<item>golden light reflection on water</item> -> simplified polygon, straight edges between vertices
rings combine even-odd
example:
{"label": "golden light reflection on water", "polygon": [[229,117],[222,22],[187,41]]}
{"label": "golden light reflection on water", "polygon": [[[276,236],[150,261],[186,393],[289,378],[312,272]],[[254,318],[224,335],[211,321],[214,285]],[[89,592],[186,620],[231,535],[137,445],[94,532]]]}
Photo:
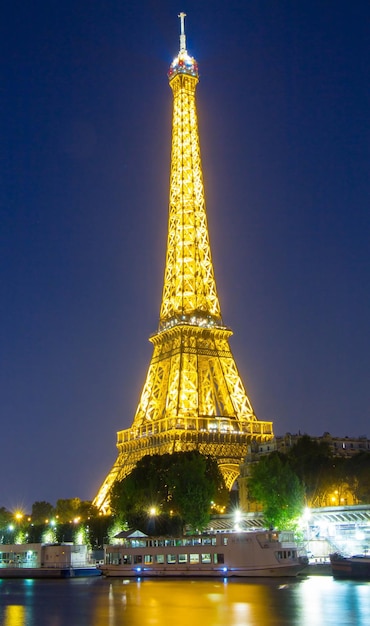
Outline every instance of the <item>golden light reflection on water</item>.
{"label": "golden light reflection on water", "polygon": [[153,581],[147,580],[143,583],[115,581],[109,585],[107,606],[107,597],[100,596],[94,611],[94,619],[93,626],[116,626],[119,615],[123,623],[133,626],[198,626],[244,626],[248,624],[269,624],[269,610],[268,591],[263,584],[244,585],[242,598],[240,586],[217,581]]}
{"label": "golden light reflection on water", "polygon": [[306,579],[279,580],[273,579],[204,580],[200,579],[131,580],[94,578],[59,581],[0,581],[0,626],[297,626],[349,626],[370,624],[370,582],[336,581],[330,576],[313,576]]}
{"label": "golden light reflection on water", "polygon": [[25,607],[20,605],[9,605],[5,607],[4,622],[4,626],[26,626],[25,615]]}

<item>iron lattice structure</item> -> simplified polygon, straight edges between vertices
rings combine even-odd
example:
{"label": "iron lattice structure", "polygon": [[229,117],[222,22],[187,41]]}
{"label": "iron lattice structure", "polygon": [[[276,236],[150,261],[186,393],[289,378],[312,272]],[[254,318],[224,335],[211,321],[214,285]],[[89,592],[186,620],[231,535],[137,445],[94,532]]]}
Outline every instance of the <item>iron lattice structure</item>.
{"label": "iron lattice structure", "polygon": [[170,67],[168,76],[174,99],[173,114],[168,236],[163,292],[158,333],[150,338],[154,348],[145,383],[131,429],[118,432],[117,444],[118,457],[93,502],[102,511],[109,510],[109,494],[114,482],[127,476],[144,455],[197,449],[202,453],[216,458],[227,485],[230,490],[240,472],[239,467],[247,453],[251,440],[265,441],[273,438],[272,423],[258,420],[247,395],[228,342],[233,332],[223,325],[213,268],[209,239],[199,141],[195,93],[198,80],[197,62],[186,51],[184,28],[184,14],[180,14],[181,23],[180,50]]}

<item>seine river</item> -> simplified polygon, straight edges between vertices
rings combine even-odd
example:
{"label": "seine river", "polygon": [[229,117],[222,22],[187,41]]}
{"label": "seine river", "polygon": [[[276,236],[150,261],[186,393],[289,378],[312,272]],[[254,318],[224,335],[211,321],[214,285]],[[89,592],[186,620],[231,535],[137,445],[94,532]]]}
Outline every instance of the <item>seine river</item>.
{"label": "seine river", "polygon": [[226,581],[218,580],[154,580],[131,581],[119,579],[25,580],[0,580],[0,626],[238,626],[329,626],[370,625],[370,583],[336,581],[330,576],[314,576],[295,580],[265,580],[250,579]]}

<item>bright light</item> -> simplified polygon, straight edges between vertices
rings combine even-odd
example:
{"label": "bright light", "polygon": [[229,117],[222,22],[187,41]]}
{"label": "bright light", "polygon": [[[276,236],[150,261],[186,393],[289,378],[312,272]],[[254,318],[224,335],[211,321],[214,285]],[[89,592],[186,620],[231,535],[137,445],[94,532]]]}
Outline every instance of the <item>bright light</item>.
{"label": "bright light", "polygon": [[16,512],[14,516],[17,521],[20,521],[23,517],[23,513],[19,511],[17,512]]}
{"label": "bright light", "polygon": [[149,510],[149,515],[152,516],[152,517],[157,515],[157,511],[156,507],[151,507]]}
{"label": "bright light", "polygon": [[303,516],[304,520],[307,521],[310,519],[311,515],[311,511],[309,507],[307,507],[304,509]]}

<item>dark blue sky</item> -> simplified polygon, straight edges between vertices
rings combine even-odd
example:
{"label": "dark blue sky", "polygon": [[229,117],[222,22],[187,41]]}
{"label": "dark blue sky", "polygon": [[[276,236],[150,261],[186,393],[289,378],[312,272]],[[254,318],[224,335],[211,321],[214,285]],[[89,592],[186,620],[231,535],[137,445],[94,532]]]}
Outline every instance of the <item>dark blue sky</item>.
{"label": "dark blue sky", "polygon": [[274,422],[275,433],[296,432],[370,437],[370,335],[369,166],[370,162],[369,29],[370,6],[367,1],[225,0],[170,1],[78,0],[21,2],[14,0],[2,7],[0,34],[1,93],[0,202],[0,407],[1,413],[0,506],[30,505],[36,500],[76,497],[92,500],[116,457],[116,432],[131,425],[152,352],[148,336],[157,329],[165,256],[172,105],[166,72],[179,47],[178,12],[186,11],[187,49],[199,62],[198,111],[211,245],[224,322],[234,330],[231,346],[258,418]]}

